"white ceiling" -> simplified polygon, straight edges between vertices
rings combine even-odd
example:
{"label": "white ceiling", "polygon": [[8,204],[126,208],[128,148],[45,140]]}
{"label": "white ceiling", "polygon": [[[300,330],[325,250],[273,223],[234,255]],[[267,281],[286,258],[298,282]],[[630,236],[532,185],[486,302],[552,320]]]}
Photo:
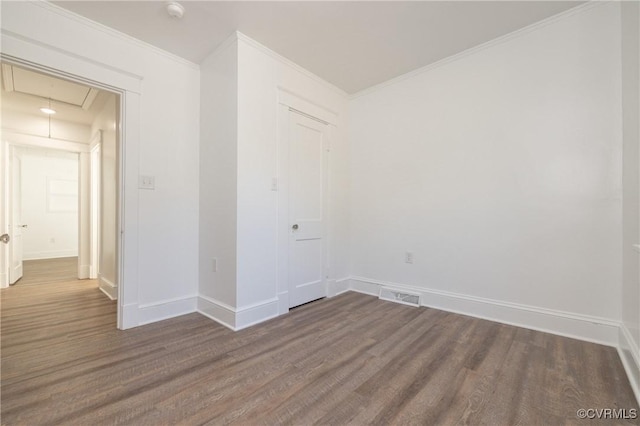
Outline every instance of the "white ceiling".
{"label": "white ceiling", "polygon": [[200,62],[234,31],[238,30],[349,93],[354,93],[429,64],[518,29],[583,3],[572,1],[290,1],[243,1],[235,2],[203,1],[183,1],[186,10],[183,20],[171,19],[165,11],[165,1],[54,1],[60,6],[161,48],[196,63]]}
{"label": "white ceiling", "polygon": [[87,125],[91,125],[109,95],[108,92],[102,91],[80,84],[57,78],[3,63],[1,67],[0,76],[2,80],[1,111],[11,111],[31,115],[48,116],[40,111],[41,107],[51,107],[57,113],[51,116],[52,120],[58,120]]}

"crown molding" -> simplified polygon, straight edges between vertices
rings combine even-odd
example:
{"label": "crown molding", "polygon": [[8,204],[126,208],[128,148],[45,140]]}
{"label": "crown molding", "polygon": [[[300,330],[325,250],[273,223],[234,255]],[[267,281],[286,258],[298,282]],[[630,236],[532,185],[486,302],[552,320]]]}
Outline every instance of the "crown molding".
{"label": "crown molding", "polygon": [[35,0],[30,3],[48,11],[69,19],[120,40],[137,46],[145,50],[151,51],[193,69],[199,70],[199,65],[174,54],[112,28],[85,17],[44,0]]}
{"label": "crown molding", "polygon": [[345,98],[346,100],[349,96],[348,93],[318,76],[310,71],[304,68],[251,38],[236,30],[235,36],[238,40],[242,41],[270,56],[276,60],[292,68],[320,84],[324,87]]}

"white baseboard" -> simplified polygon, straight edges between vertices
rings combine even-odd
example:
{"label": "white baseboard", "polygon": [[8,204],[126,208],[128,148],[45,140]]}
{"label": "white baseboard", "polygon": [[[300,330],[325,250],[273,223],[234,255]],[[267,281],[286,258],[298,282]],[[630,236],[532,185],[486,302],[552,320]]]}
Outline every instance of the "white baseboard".
{"label": "white baseboard", "polygon": [[288,291],[278,293],[278,309],[279,315],[282,315],[288,313],[289,309],[289,300]]}
{"label": "white baseboard", "polygon": [[9,287],[9,280],[8,273],[4,272],[2,273],[0,273],[0,288],[5,288]]}
{"label": "white baseboard", "polygon": [[51,259],[55,258],[76,257],[78,256],[78,251],[75,249],[68,249],[70,250],[65,250],[43,251],[35,252],[23,253],[23,260],[32,260]]}
{"label": "white baseboard", "polygon": [[118,295],[117,292],[117,286],[109,280],[102,276],[98,276],[99,289],[105,294],[112,300],[117,300]]}
{"label": "white baseboard", "polygon": [[121,306],[122,312],[122,322],[120,325],[120,329],[124,330],[139,326],[138,314],[139,310],[137,304],[129,304]]}
{"label": "white baseboard", "polygon": [[638,403],[640,405],[640,349],[632,337],[630,332],[624,323],[620,324],[618,352],[628,377]]}
{"label": "white baseboard", "polygon": [[78,278],[81,279],[86,279],[90,278],[90,265],[79,265],[78,268]]}
{"label": "white baseboard", "polygon": [[276,317],[279,315],[279,298],[274,298],[237,308],[228,305],[207,296],[198,295],[197,311],[219,323],[235,331],[240,330]]}
{"label": "white baseboard", "polygon": [[235,331],[235,309],[228,305],[215,299],[202,295],[198,295],[197,302],[196,311],[209,318],[230,329]]}
{"label": "white baseboard", "polygon": [[427,289],[371,279],[362,277],[350,277],[349,284],[349,289],[354,291],[378,296],[381,285],[409,290],[421,294],[421,304],[424,306],[526,328],[615,347],[618,347],[618,338],[619,322],[603,318],[519,304],[431,289]]}
{"label": "white baseboard", "polygon": [[236,330],[240,330],[276,317],[279,315],[279,301],[277,297],[242,307],[236,309]]}
{"label": "white baseboard", "polygon": [[327,284],[327,297],[333,297],[348,291],[349,289],[349,277],[339,279],[329,280]]}
{"label": "white baseboard", "polygon": [[196,312],[197,296],[193,295],[185,297],[164,300],[157,302],[146,304],[142,304],[138,305],[138,324],[143,325],[191,313]]}

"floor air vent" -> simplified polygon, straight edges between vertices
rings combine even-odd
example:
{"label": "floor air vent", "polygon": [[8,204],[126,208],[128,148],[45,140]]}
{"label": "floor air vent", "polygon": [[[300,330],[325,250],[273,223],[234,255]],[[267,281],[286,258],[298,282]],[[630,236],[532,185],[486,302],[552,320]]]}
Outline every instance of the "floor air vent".
{"label": "floor air vent", "polygon": [[411,293],[403,290],[399,290],[385,287],[381,287],[379,295],[379,299],[384,300],[400,303],[412,306],[419,307],[420,305],[420,295],[417,293]]}

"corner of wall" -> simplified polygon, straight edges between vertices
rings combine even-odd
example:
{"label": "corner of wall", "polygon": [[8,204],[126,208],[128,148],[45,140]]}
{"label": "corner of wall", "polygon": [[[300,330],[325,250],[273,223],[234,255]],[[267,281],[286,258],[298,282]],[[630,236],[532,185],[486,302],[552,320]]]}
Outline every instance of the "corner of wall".
{"label": "corner of wall", "polygon": [[619,343],[617,348],[619,355],[628,377],[637,401],[640,405],[640,350],[634,341],[628,329],[624,323],[622,323],[619,332]]}

